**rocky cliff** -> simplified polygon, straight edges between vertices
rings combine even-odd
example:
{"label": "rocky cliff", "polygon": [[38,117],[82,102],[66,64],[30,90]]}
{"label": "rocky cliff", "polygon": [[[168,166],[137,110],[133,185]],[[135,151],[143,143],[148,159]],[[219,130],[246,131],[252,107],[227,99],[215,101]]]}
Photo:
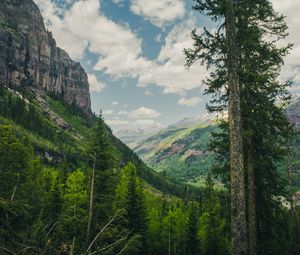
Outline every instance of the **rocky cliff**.
{"label": "rocky cliff", "polygon": [[0,0],[0,85],[6,84],[14,88],[27,87],[33,87],[47,91],[55,94],[70,104],[75,104],[88,113],[91,106],[88,80],[87,75],[84,70],[78,62],[74,62],[64,50],[58,48],[51,32],[46,30],[41,14],[38,8],[32,0]]}
{"label": "rocky cliff", "polygon": [[300,131],[300,98],[298,98],[288,107],[285,113],[289,121],[293,124],[294,124],[296,130],[299,131]]}

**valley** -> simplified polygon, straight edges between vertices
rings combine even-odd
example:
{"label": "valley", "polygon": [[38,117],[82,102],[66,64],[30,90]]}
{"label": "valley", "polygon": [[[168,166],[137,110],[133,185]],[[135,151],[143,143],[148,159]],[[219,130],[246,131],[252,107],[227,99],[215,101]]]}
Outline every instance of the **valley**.
{"label": "valley", "polygon": [[[230,0],[194,1],[193,7],[184,0],[165,1],[159,0],[148,1],[138,0],[123,1],[85,0],[2,0],[0,4],[0,255],[241,255],[299,255],[300,248],[300,99],[290,86],[290,82],[282,83],[280,73],[285,58],[292,46],[281,46],[277,43],[288,35],[284,16],[273,9],[273,1],[246,1],[242,4]],[[197,34],[196,23],[203,28],[203,34]],[[207,24],[201,19],[205,16],[211,20]],[[219,29],[206,29],[213,24]],[[273,41],[266,40],[267,36],[275,37]],[[202,66],[192,66],[198,60]]]}

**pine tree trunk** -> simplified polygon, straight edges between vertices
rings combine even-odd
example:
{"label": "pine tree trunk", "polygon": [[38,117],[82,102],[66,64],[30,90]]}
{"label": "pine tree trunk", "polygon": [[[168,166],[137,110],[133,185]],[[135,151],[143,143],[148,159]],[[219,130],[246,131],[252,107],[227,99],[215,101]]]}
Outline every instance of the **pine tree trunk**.
{"label": "pine tree trunk", "polygon": [[238,52],[236,42],[236,30],[233,0],[226,0],[226,13],[225,17],[227,44],[227,58],[228,78],[229,100],[229,106],[228,110],[229,118],[230,142],[231,181],[231,255],[246,255],[247,251],[247,231],[245,209],[245,182],[244,177],[243,154],[241,124],[240,94],[238,70]]}
{"label": "pine tree trunk", "polygon": [[85,243],[87,247],[89,243],[90,233],[91,226],[93,214],[93,207],[94,195],[94,191],[95,173],[96,155],[94,155],[94,159],[93,168],[91,184],[90,196],[89,207],[89,212],[88,221],[86,237]]}
{"label": "pine tree trunk", "polygon": [[255,176],[254,167],[253,142],[253,138],[251,134],[249,135],[248,142],[247,164],[248,176],[248,235],[249,255],[256,255],[257,253],[257,235],[256,214],[256,199]]}

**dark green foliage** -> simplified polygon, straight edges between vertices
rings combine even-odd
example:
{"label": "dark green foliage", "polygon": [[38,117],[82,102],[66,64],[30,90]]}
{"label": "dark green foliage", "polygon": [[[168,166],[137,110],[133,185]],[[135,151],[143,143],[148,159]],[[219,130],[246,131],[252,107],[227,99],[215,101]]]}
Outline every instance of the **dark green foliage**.
{"label": "dark green foliage", "polygon": [[[284,216],[286,211],[282,206],[281,197],[286,197],[286,183],[278,172],[278,164],[282,162],[288,151],[288,145],[293,133],[292,129],[285,117],[283,111],[289,102],[288,83],[280,83],[277,79],[284,61],[284,57],[289,53],[291,45],[279,47],[277,42],[287,36],[287,27],[283,16],[274,11],[272,4],[269,0],[245,1],[235,1],[235,10],[237,31],[237,41],[239,52],[239,69],[241,97],[241,102],[245,159],[247,160],[247,152],[251,150],[247,141],[251,139],[253,146],[255,181],[255,188],[258,243],[258,254],[289,254],[289,241],[287,237],[284,245],[282,241],[289,230],[281,225],[287,220]],[[211,105],[207,108],[211,111],[220,111],[226,109],[228,101],[226,58],[226,41],[223,24],[214,33],[204,29],[204,34],[198,35],[196,30],[191,33],[195,43],[193,49],[185,50],[188,66],[199,60],[209,68],[212,67],[210,77],[206,80],[207,88],[206,93],[213,95]],[[229,140],[227,123],[223,122],[220,126],[223,131],[215,134],[212,147],[216,154],[217,163],[214,170],[228,183],[229,179]],[[212,0],[208,1],[197,0],[194,9],[208,16],[214,21],[222,22],[225,14],[225,1]],[[272,34],[272,41],[265,39]]]}
{"label": "dark green foliage", "polygon": [[199,216],[199,209],[197,204],[196,203],[192,203],[189,213],[189,215],[187,225],[187,239],[186,244],[187,250],[187,254],[194,255],[198,255],[200,252],[199,240],[198,235],[198,230],[199,226],[198,222]]}
{"label": "dark green foliage", "polygon": [[223,219],[221,204],[218,197],[213,188],[214,182],[209,174],[206,180],[206,185],[205,196],[203,206],[203,213],[199,220],[199,230],[198,235],[201,242],[201,250],[202,254],[208,255],[219,254],[229,254],[229,237],[226,224],[228,223],[224,217]]}
{"label": "dark green foliage", "polygon": [[[6,162],[1,166],[0,176],[0,255],[4,248],[16,253],[21,252],[27,247],[28,254],[58,254],[66,250],[67,254],[81,255],[86,251],[85,241],[88,216],[91,175],[95,158],[95,188],[93,221],[89,244],[96,239],[91,247],[90,252],[102,250],[100,254],[114,255],[123,250],[123,254],[149,254],[164,255],[169,253],[173,255],[220,254],[228,254],[229,244],[228,195],[226,190],[220,193],[213,189],[211,179],[208,179],[207,188],[202,190],[167,179],[162,175],[155,173],[149,168],[129,149],[112,135],[111,131],[105,124],[102,118],[90,118],[74,112],[52,96],[47,99],[55,111],[69,121],[84,138],[80,140],[71,136],[68,130],[62,132],[50,119],[43,115],[35,101],[29,100],[34,104],[27,104],[15,94],[3,88],[0,92],[1,103],[1,122],[9,124],[0,128],[0,162]],[[268,254],[275,252],[285,235],[287,240],[280,248],[281,252],[285,251],[296,255],[299,229],[299,209],[295,209],[296,220],[293,220],[288,210],[263,210],[261,218],[265,225],[261,225],[263,236],[267,240],[264,244],[273,246]],[[42,161],[33,155],[37,148],[31,139],[32,134],[58,145],[65,142],[64,150],[59,153],[61,160],[50,162]],[[225,133],[220,133],[219,146],[215,147],[222,153],[226,152],[226,124],[224,124]],[[23,120],[22,115],[39,119],[42,126],[34,127]],[[268,184],[278,177],[271,175],[271,171],[259,176]],[[49,127],[48,132],[53,132],[51,137],[39,128],[44,125]],[[96,238],[102,228],[113,218],[112,223]],[[13,201],[10,200],[17,183],[17,188]],[[67,154],[65,148],[74,146]],[[226,166],[227,159],[220,156]],[[268,187],[267,191],[273,192],[273,187]],[[25,93],[23,97],[27,98],[31,95]],[[271,166],[262,161],[264,167]],[[268,199],[261,203],[269,203]],[[59,130],[61,134],[54,135]],[[277,186],[282,184],[276,181]],[[268,217],[271,223],[266,222]],[[89,139],[85,135],[90,134]],[[93,128],[89,130],[93,123]]]}
{"label": "dark green foliage", "polygon": [[[0,85],[0,116],[13,120],[17,124],[18,124],[31,132],[44,139],[50,140],[57,146],[59,151],[71,152],[72,151],[74,152],[75,143],[68,134],[64,130],[60,129],[53,123],[47,119],[47,118],[40,108],[34,102],[33,95],[29,92],[24,91],[23,95],[20,94],[20,92],[10,90]],[[22,98],[26,96],[26,101]]]}
{"label": "dark green foliage", "polygon": [[112,197],[115,189],[117,178],[116,180],[117,164],[117,152],[115,148],[112,144],[108,131],[107,127],[104,122],[102,116],[97,118],[97,119],[91,131],[88,152],[88,157],[90,157],[90,166],[92,169],[95,165],[95,198],[96,212],[95,221],[96,225],[98,224],[103,225],[112,214],[111,205]]}

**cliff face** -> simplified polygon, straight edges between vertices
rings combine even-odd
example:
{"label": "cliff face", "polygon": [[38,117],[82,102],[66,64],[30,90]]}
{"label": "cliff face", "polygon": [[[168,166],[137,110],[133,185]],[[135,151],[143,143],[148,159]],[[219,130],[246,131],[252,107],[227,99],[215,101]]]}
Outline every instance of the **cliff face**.
{"label": "cliff face", "polygon": [[38,8],[32,0],[0,0],[0,85],[8,84],[12,87],[18,88],[22,87],[35,87],[55,94],[70,104],[74,103],[86,112],[90,111],[91,106],[88,79],[84,70],[78,62],[74,62],[65,51],[57,47],[51,32],[46,31],[41,14]]}

